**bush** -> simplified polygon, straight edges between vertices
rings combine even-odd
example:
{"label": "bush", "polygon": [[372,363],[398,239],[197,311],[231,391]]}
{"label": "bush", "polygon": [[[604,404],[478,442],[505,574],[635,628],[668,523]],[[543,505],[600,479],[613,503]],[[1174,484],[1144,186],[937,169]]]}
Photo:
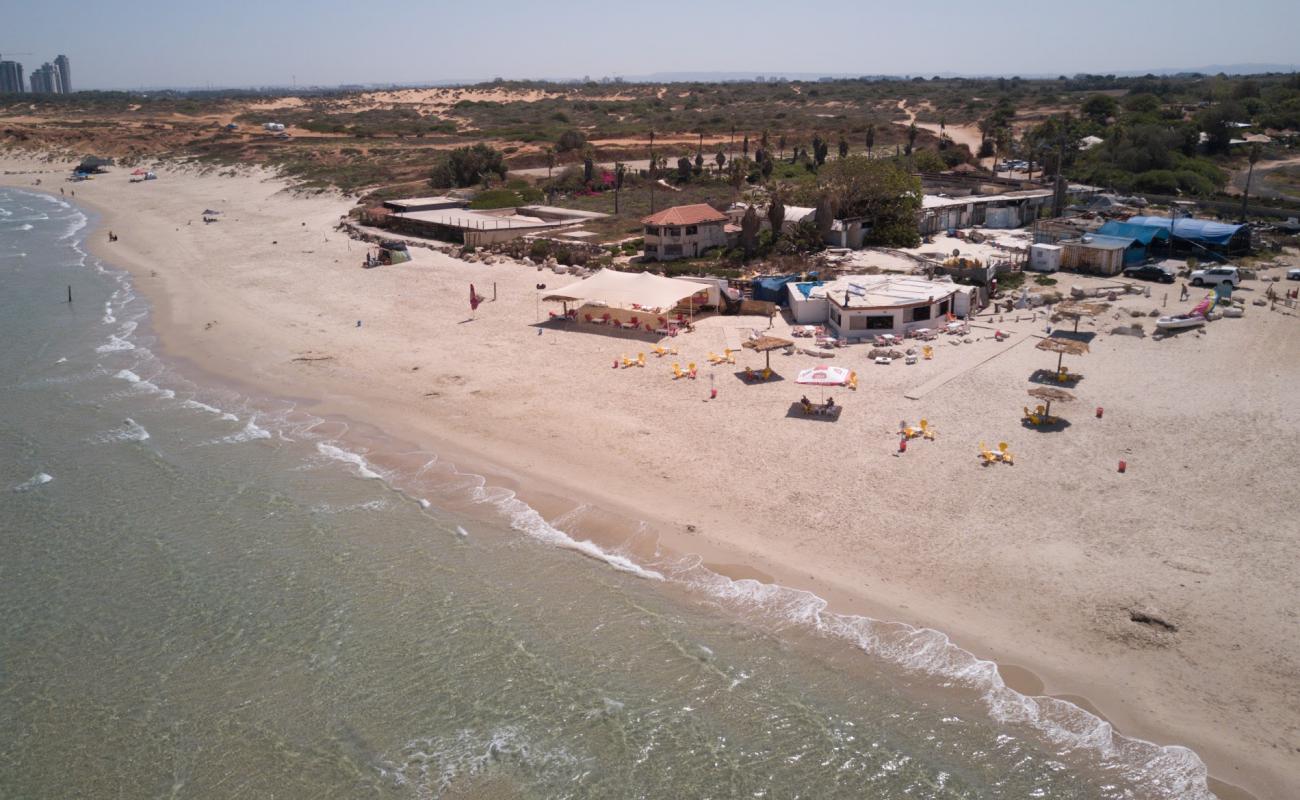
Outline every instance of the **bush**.
{"label": "bush", "polygon": [[551,254],[551,244],[548,240],[538,239],[533,242],[529,250],[529,257],[538,262],[546,260]]}
{"label": "bush", "polygon": [[1039,275],[1033,280],[1037,285],[1044,286],[1052,286],[1058,283],[1057,279],[1052,278],[1046,275]]}
{"label": "bush", "polygon": [[556,148],[558,152],[565,152],[579,150],[586,144],[586,138],[583,133],[575,129],[568,129],[561,133],[556,141]]}

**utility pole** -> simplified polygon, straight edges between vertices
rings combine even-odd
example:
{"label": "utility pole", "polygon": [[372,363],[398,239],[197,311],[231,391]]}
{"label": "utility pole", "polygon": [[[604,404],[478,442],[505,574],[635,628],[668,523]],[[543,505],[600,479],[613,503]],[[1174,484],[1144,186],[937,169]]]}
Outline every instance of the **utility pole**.
{"label": "utility pole", "polygon": [[1057,171],[1055,189],[1053,200],[1053,217],[1058,218],[1063,215],[1064,209],[1066,190],[1064,175],[1064,163],[1066,147],[1066,126],[1067,118],[1062,116],[1059,134]]}
{"label": "utility pole", "polygon": [[657,180],[655,157],[653,147],[655,134],[652,128],[649,135],[650,143],[650,160],[648,174],[650,181],[650,213],[655,214],[655,197],[654,193]]}
{"label": "utility pole", "polygon": [[1248,154],[1249,166],[1248,175],[1243,196],[1240,221],[1243,225],[1247,222],[1249,193],[1253,176],[1253,169],[1260,156],[1259,144],[1252,144]]}

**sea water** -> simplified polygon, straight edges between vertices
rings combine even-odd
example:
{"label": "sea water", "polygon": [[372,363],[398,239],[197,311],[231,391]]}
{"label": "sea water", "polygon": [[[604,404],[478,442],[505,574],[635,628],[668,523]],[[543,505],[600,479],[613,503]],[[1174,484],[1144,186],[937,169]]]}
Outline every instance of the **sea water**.
{"label": "sea water", "polygon": [[1190,751],[1119,738],[1102,722],[1065,703],[1024,697],[1004,687],[992,665],[976,660],[936,632],[830,613],[815,595],[715,575],[690,559],[657,561],[599,548],[575,533],[584,508],[549,521],[510,494],[427,453],[359,436],[346,421],[318,419],[287,402],[206,384],[154,356],[146,304],[127,275],[87,254],[88,216],[56,197],[0,189],[0,647],[0,797],[520,798],[1206,798],[1204,767]]}

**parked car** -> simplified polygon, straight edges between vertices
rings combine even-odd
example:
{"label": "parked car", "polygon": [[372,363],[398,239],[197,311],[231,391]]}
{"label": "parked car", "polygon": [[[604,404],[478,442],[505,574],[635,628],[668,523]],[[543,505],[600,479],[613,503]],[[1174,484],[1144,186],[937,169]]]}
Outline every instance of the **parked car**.
{"label": "parked car", "polygon": [[1217,267],[1208,269],[1194,271],[1189,275],[1192,286],[1215,286],[1225,282],[1230,283],[1235,289],[1240,283],[1240,276],[1236,267]]}
{"label": "parked car", "polygon": [[1286,275],[1287,280],[1291,280],[1300,281],[1300,269],[1289,269]]}
{"label": "parked car", "polygon": [[1122,273],[1127,277],[1135,279],[1155,281],[1165,283],[1172,283],[1176,280],[1173,272],[1158,265],[1151,264],[1125,268]]}

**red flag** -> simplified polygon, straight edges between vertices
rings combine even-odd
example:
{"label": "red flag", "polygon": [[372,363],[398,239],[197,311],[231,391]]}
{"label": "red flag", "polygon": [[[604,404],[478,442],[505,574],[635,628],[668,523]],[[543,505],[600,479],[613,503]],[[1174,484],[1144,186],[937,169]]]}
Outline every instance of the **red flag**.
{"label": "red flag", "polygon": [[473,284],[470,284],[470,302],[471,310],[475,311],[480,303],[482,302],[482,298],[476,294]]}

